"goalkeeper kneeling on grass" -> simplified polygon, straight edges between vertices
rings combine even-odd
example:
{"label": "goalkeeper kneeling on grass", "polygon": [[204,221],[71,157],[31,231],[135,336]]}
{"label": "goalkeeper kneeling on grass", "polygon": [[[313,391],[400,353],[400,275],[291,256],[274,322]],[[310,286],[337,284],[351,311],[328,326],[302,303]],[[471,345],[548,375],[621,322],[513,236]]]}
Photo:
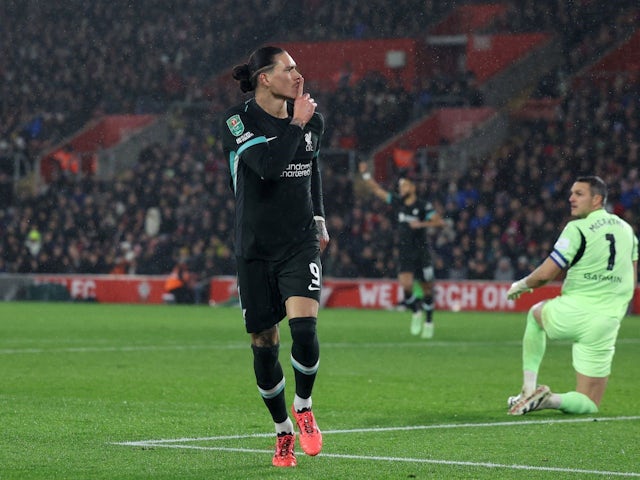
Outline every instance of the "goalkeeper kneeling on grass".
{"label": "goalkeeper kneeling on grass", "polygon": [[[509,415],[521,415],[535,410],[558,409],[566,413],[583,414],[596,413],[606,388],[611,369],[619,327],[631,301],[637,280],[638,240],[630,225],[617,216],[606,211],[607,186],[598,176],[578,177],[572,186],[569,199],[571,215],[577,218],[568,222],[556,242],[551,253],[530,275],[512,284],[507,293],[508,299],[515,300],[522,294],[552,281],[564,270],[566,274],[560,296],[535,304],[528,313],[523,341],[523,385],[521,393],[508,399]],[[561,394],[551,393],[549,386],[537,384],[538,371],[545,352],[546,338],[573,341],[573,366],[576,372],[576,391]]]}

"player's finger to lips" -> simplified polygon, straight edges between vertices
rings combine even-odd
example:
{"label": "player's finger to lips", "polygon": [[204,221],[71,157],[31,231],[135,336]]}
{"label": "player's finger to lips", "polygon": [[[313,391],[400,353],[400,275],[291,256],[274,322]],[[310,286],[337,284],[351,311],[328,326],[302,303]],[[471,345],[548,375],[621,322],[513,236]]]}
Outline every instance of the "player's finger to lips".
{"label": "player's finger to lips", "polygon": [[302,96],[303,95],[304,81],[304,77],[301,76],[299,81],[298,84],[298,96]]}

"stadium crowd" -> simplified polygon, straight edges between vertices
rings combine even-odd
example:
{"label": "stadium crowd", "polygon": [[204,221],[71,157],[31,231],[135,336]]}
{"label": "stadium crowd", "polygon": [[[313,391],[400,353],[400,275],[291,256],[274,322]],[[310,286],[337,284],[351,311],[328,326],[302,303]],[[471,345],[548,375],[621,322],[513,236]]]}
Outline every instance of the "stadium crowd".
{"label": "stadium crowd", "polygon": [[[14,198],[7,187],[11,170],[0,167],[0,272],[167,274],[178,259],[187,259],[190,269],[200,278],[235,273],[231,241],[233,201],[217,133],[215,113],[235,101],[231,92],[207,90],[206,80],[223,58],[227,65],[261,38],[244,38],[237,29],[224,30],[225,19],[234,15],[234,3],[226,0],[204,10],[204,1],[188,0],[178,12],[173,2],[132,2],[117,0],[107,3],[70,1],[29,10],[30,2],[4,2],[0,8],[0,27],[6,39],[0,64],[0,160],[19,150],[31,159],[95,116],[117,112],[164,112],[172,100],[208,101],[212,106],[205,116],[176,115],[172,135],[166,146],[152,145],[143,151],[134,168],[110,182],[58,173],[46,190]],[[559,1],[513,2],[520,7],[491,28],[518,32],[535,22],[539,29],[562,27],[567,63],[539,86],[538,94],[563,97],[554,120],[514,121],[510,140],[489,158],[476,158],[465,175],[444,179],[429,171],[412,172],[423,191],[450,225],[432,234],[437,278],[519,279],[550,252],[550,243],[567,217],[567,189],[577,173],[599,173],[611,187],[610,206],[633,225],[640,219],[640,178],[638,174],[639,118],[638,92],[622,74],[606,84],[590,83],[571,91],[565,77],[623,35],[638,17],[618,15],[614,19],[594,9],[597,2],[576,2],[580,20]],[[322,164],[328,227],[332,240],[323,260],[326,276],[388,277],[396,275],[395,229],[387,207],[371,197],[363,196],[346,163],[328,159]],[[473,105],[479,98],[467,71],[458,77],[435,79],[408,92],[373,75],[317,96],[328,125],[327,146],[369,152],[392,125],[399,127],[436,105],[420,104],[426,93],[459,91],[462,104]],[[311,0],[302,3],[323,19],[313,31],[291,28],[291,38],[326,39],[419,34],[425,30],[418,15],[398,29],[399,15],[360,15],[349,1],[336,2],[345,8]],[[266,40],[292,24],[280,15],[282,2],[270,2],[255,20]],[[440,17],[447,3],[405,1],[393,2],[397,8],[423,9],[425,16]],[[227,32],[213,42],[211,31]],[[369,8],[379,4],[391,9],[388,2],[372,1]],[[62,21],[54,25],[46,19],[54,15]]]}
{"label": "stadium crowd", "polygon": [[[0,3],[0,80],[0,157],[4,165],[11,156],[22,155],[28,163],[95,117],[110,113],[135,113],[164,112],[173,100],[195,101],[208,100],[214,109],[227,106],[228,96],[209,81],[211,76],[234,63],[256,45],[273,38],[317,40],[422,36],[453,7],[449,0],[400,0],[390,3],[383,0],[371,0],[365,4],[349,0],[328,3],[311,0],[299,2],[253,0],[242,7],[255,13],[237,23],[237,3],[232,1],[176,0],[121,0],[90,2],[67,0],[63,2],[25,2],[10,0]],[[602,2],[545,0],[519,0],[508,2],[509,10],[482,33],[515,32],[534,29],[558,32],[565,46],[567,70],[571,71],[626,32],[622,25],[634,25],[635,16],[625,11],[635,3],[630,0],[617,1],[618,10],[606,7]],[[458,76],[444,76],[418,80],[412,93],[424,114],[432,98],[458,92],[463,101],[473,101],[473,91],[464,99],[469,80],[467,71]],[[386,103],[406,101],[392,87]],[[377,82],[370,82],[371,98],[380,99]],[[361,144],[370,148],[370,138]]]}

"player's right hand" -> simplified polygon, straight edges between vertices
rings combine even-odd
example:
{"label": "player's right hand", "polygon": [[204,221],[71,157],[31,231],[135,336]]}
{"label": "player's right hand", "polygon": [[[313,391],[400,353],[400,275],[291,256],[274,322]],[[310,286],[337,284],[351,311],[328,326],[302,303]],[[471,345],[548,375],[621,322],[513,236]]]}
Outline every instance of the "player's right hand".
{"label": "player's right hand", "polygon": [[309,93],[304,93],[304,79],[301,75],[298,85],[297,95],[294,101],[293,120],[299,120],[304,126],[311,119],[315,111],[317,104],[313,98],[311,97]]}
{"label": "player's right hand", "polygon": [[528,287],[526,283],[526,279],[522,279],[513,283],[507,292],[507,300],[515,300],[519,298],[523,293],[527,293],[533,290],[529,287]]}

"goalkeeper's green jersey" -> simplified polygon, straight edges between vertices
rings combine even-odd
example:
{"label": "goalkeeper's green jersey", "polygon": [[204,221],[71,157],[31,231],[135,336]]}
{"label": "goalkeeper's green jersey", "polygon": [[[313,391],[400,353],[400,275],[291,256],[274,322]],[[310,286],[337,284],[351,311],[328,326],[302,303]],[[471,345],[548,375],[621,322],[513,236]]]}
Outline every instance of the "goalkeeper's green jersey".
{"label": "goalkeeper's green jersey", "polygon": [[634,291],[634,269],[633,262],[638,260],[638,241],[631,226],[619,217],[601,208],[590,213],[587,217],[570,221],[565,227],[555,244],[550,258],[562,268],[568,271],[562,287],[562,295],[572,299],[583,308],[622,317],[626,312]]}

